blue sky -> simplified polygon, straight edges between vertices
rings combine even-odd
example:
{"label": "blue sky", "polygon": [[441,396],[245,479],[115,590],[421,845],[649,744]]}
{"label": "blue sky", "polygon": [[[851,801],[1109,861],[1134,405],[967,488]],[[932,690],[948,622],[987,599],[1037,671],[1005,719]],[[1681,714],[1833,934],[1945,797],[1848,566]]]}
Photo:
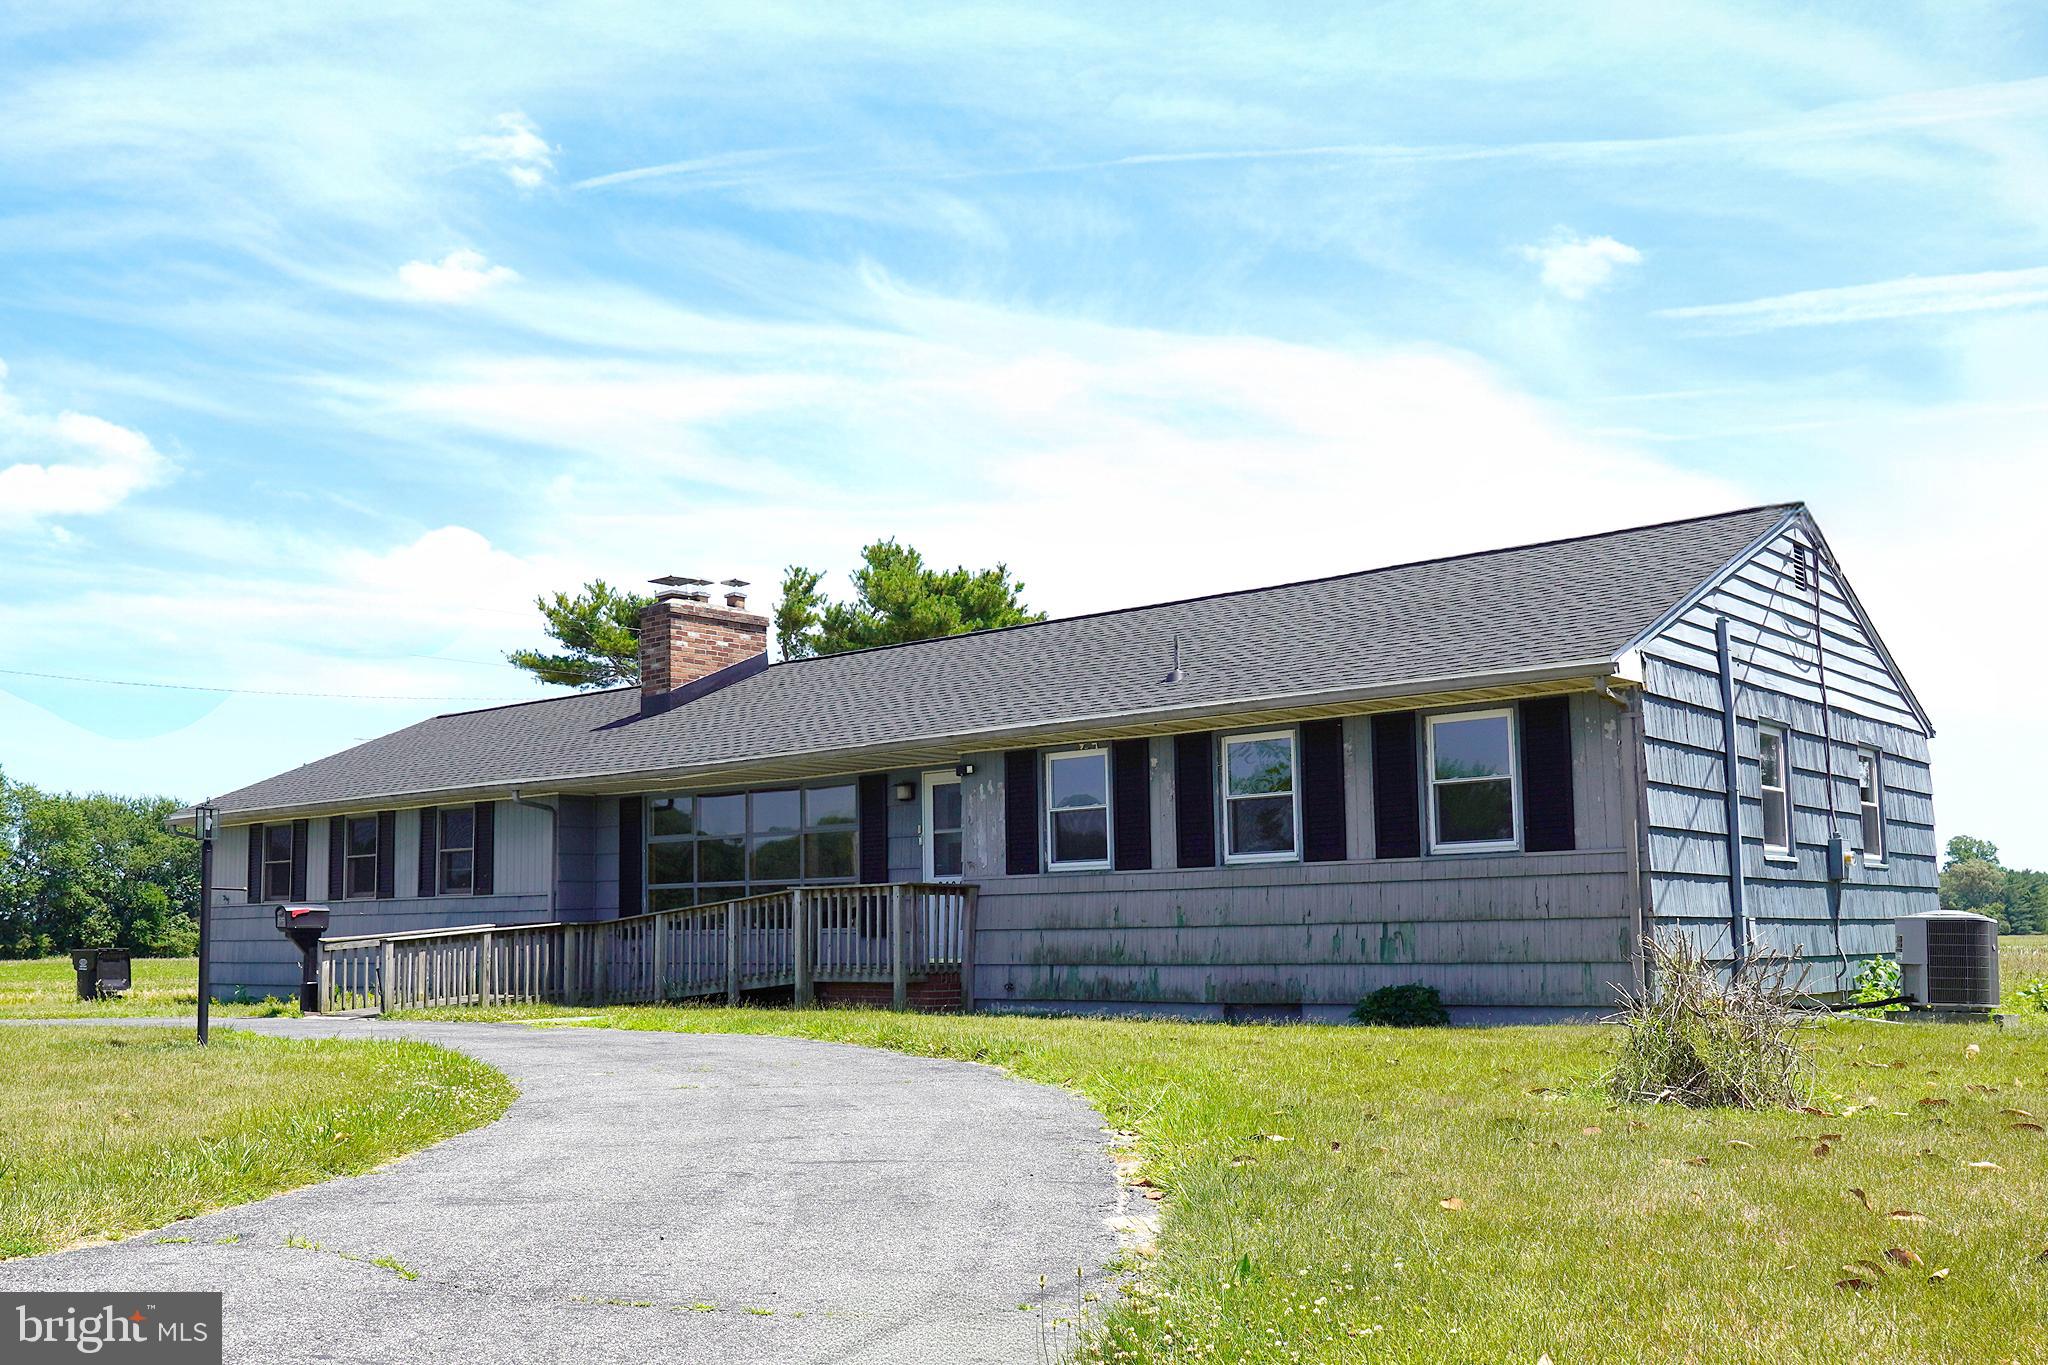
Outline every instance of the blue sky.
{"label": "blue sky", "polygon": [[[946,561],[1008,560],[1038,606],[1063,614],[1795,497],[1807,499],[1937,721],[1938,818],[2048,865],[2048,724],[2029,699],[2042,672],[2039,546],[2048,479],[2048,14],[2016,5],[1661,7],[1319,6],[606,6],[597,14],[271,4],[172,7],[8,6],[0,27],[0,693],[0,768],[43,785],[202,794],[226,789],[447,708],[543,691],[494,660],[536,637],[531,595],[599,575],[630,584],[667,571],[753,579],[764,599],[787,562],[843,568],[867,538],[896,533]],[[24,675],[55,673],[240,691],[120,687]]]}

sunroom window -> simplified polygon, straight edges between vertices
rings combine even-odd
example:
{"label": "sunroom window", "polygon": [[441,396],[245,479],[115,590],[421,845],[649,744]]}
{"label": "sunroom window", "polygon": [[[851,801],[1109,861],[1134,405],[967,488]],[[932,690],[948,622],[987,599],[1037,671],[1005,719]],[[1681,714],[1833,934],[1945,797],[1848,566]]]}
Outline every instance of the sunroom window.
{"label": "sunroom window", "polygon": [[1503,709],[1432,716],[1426,720],[1432,851],[1465,852],[1513,849],[1517,844],[1519,817],[1517,803],[1513,712]]}
{"label": "sunroom window", "polygon": [[1283,861],[1297,857],[1296,755],[1293,731],[1273,731],[1224,737],[1221,756],[1223,778],[1225,854],[1227,862]]}
{"label": "sunroom window", "polygon": [[1110,867],[1109,776],[1108,749],[1099,748],[1050,753],[1046,760],[1048,867],[1055,870],[1098,869]]}
{"label": "sunroom window", "polygon": [[1866,865],[1882,865],[1885,860],[1885,846],[1882,795],[1882,759],[1874,749],[1859,749],[1859,797],[1863,854]]}
{"label": "sunroom window", "polygon": [[1762,807],[1763,838],[1766,855],[1788,858],[1791,854],[1790,817],[1785,733],[1779,726],[1759,726],[1760,791]]}
{"label": "sunroom window", "polygon": [[658,911],[782,890],[793,884],[852,881],[856,874],[857,799],[854,784],[837,784],[694,796],[682,794],[656,796],[650,801],[647,847],[648,908]]}

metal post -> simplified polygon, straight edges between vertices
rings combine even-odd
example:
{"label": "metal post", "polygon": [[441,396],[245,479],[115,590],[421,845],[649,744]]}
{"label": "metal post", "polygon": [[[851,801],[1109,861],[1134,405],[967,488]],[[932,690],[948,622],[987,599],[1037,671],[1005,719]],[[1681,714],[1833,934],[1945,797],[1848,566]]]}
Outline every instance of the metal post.
{"label": "metal post", "polygon": [[807,916],[809,907],[802,887],[791,889],[791,927],[794,962],[794,1004],[799,1007],[808,1007],[815,1002],[813,971],[812,937]]}
{"label": "metal post", "polygon": [[1731,946],[1734,969],[1741,972],[1747,961],[1747,939],[1740,795],[1740,769],[1737,737],[1736,698],[1728,617],[1717,617],[1716,633],[1722,724],[1726,836],[1729,879]]}
{"label": "metal post", "polygon": [[200,837],[200,900],[198,918],[198,987],[196,1037],[198,1044],[205,1045],[209,1042],[210,1024],[211,907],[213,896],[213,854],[218,811],[210,805],[202,805],[194,810]]}
{"label": "metal post", "polygon": [[907,1008],[908,974],[908,948],[906,936],[904,888],[899,884],[889,886],[889,909],[892,976],[892,1008],[900,1012]]}

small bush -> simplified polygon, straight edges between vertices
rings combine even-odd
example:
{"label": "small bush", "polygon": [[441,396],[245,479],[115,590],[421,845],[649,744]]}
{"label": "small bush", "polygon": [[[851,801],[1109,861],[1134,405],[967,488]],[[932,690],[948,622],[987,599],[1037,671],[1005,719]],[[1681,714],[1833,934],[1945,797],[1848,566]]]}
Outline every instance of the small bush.
{"label": "small bush", "polygon": [[[1877,1001],[1894,1000],[1903,994],[1902,973],[1896,960],[1889,957],[1876,957],[1866,961],[1858,971],[1851,998],[1856,1003],[1876,1005]],[[1877,1006],[1871,1013],[1903,1012],[1906,1007],[1900,1004]]]}
{"label": "small bush", "polygon": [[1352,1011],[1351,1017],[1362,1024],[1404,1027],[1447,1026],[1451,1021],[1436,988],[1420,983],[1380,988],[1367,995]]}
{"label": "small bush", "polygon": [[1788,986],[1793,960],[1767,951],[1754,954],[1743,969],[1722,977],[1687,937],[1676,936],[1646,942],[1652,970],[1649,993],[1626,999],[1621,1021],[1626,1030],[1620,1058],[1609,1078],[1610,1091],[1622,1102],[1673,1103],[1696,1107],[1785,1108],[1803,1105],[1810,1086],[1808,1059],[1793,1039],[1801,1018],[1796,992]]}
{"label": "small bush", "polygon": [[2015,991],[2013,997],[2016,1005],[2020,1008],[2043,1012],[2048,1012],[2048,978],[2035,977],[2022,981]]}

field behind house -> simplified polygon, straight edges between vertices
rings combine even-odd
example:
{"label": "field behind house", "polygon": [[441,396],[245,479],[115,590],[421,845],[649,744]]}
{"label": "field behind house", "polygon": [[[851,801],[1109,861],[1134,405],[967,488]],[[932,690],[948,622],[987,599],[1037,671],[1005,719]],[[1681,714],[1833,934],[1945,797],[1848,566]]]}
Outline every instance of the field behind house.
{"label": "field behind house", "polygon": [[2048,981],[2048,935],[2000,936],[1999,947],[2002,996],[2008,1008],[2018,1010],[2029,1008],[2017,995],[2020,987],[2031,981]]}
{"label": "field behind house", "polygon": [[[104,1018],[196,1014],[197,996],[197,958],[135,958],[131,965],[133,987],[117,999],[87,1001],[76,998],[75,974],[68,957],[0,960],[0,1018]],[[279,1012],[283,1006],[260,1003],[224,1004],[217,1001],[212,1012],[223,1017]]]}
{"label": "field behind house", "polygon": [[[1085,1308],[1098,1330],[1088,1354],[1105,1359],[1499,1361],[1813,1361],[2048,1361],[2048,1138],[2048,1028],[1837,1021],[1814,1029],[1814,1112],[1707,1112],[1611,1104],[1599,1081],[1618,1039],[1611,1028],[1400,1030],[752,1009],[631,1007],[600,1011],[592,1025],[685,1032],[776,1032],[998,1064],[1021,1076],[1076,1088],[1135,1141],[1166,1215],[1154,1257],[1119,1303],[1076,1305],[1071,1286],[1050,1285],[1029,1307],[1053,1317]],[[563,1017],[567,1010],[436,1011],[440,1017]]]}
{"label": "field behind house", "polygon": [[440,1048],[413,1042],[284,1040],[222,1029],[204,1050],[179,1030],[153,1027],[15,1026],[0,1032],[0,1258],[41,1253],[86,1239],[111,1238],[306,1184],[362,1171],[500,1116],[516,1092],[492,1067]]}

